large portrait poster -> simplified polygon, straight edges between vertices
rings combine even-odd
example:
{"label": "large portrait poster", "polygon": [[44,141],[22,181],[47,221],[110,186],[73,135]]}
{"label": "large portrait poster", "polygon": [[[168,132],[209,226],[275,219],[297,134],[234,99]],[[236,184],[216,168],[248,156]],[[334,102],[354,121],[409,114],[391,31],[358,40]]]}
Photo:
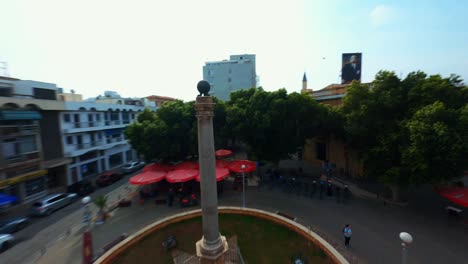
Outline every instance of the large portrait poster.
{"label": "large portrait poster", "polygon": [[342,63],[341,78],[341,82],[342,84],[346,84],[350,83],[354,80],[361,81],[361,73],[362,57],[362,53],[345,53],[343,54],[342,55]]}

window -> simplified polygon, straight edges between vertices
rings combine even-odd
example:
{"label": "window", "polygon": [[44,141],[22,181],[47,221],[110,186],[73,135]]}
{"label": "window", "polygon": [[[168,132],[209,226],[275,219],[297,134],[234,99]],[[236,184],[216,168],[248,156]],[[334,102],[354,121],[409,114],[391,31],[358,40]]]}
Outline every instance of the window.
{"label": "window", "polygon": [[96,114],[96,121],[100,121],[100,114]]}
{"label": "window", "polygon": [[127,152],[126,150],[126,157],[127,161],[129,161],[133,160],[132,150],[128,150]]}
{"label": "window", "polygon": [[56,94],[55,90],[46,89],[38,88],[33,88],[33,90],[34,98],[39,99],[56,100]]}
{"label": "window", "polygon": [[26,196],[31,196],[39,193],[45,191],[45,181],[44,177],[40,177],[40,178],[33,179],[25,182],[25,186]]}
{"label": "window", "polygon": [[64,114],[64,121],[66,122],[70,122],[70,114]]}
{"label": "window", "polygon": [[35,136],[24,136],[26,137],[4,139],[3,142],[3,155],[7,158],[17,156],[26,153],[33,152],[37,151],[37,147],[36,140]]}
{"label": "window", "polygon": [[67,136],[66,139],[66,143],[70,145],[71,144],[73,144],[73,137],[71,136]]}
{"label": "window", "polygon": [[320,160],[326,160],[326,144],[321,142],[317,142],[316,145],[316,158]]}
{"label": "window", "polygon": [[228,80],[229,84],[231,82],[231,78],[229,76]]}

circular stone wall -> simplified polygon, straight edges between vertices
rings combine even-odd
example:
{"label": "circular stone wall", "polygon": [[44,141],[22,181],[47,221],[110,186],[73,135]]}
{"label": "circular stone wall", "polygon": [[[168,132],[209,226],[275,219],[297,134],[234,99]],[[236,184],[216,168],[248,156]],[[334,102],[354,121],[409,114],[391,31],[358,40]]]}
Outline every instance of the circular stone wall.
{"label": "circular stone wall", "polygon": [[[348,261],[336,250],[327,242],[315,233],[303,226],[291,220],[276,214],[261,210],[255,209],[235,207],[219,207],[219,214],[240,215],[244,215],[251,216],[267,220],[285,227],[295,232],[322,250],[333,263],[348,263]],[[129,237],[107,252],[98,259],[95,263],[109,264],[113,263],[117,260],[129,250],[131,250],[132,246],[148,237],[158,231],[173,224],[187,220],[196,218],[201,216],[201,209],[176,214],[158,221],[144,228],[135,234]],[[195,247],[195,241],[192,246]]]}

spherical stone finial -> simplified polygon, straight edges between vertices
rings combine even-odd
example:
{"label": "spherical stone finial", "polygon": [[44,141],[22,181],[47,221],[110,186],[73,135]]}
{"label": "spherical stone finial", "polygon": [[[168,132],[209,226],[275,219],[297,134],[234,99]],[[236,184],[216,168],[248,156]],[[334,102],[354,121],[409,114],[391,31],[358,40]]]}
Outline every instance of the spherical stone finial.
{"label": "spherical stone finial", "polygon": [[199,81],[197,85],[197,88],[200,93],[198,96],[209,96],[210,86],[210,85],[207,81],[203,80],[201,81]]}
{"label": "spherical stone finial", "polygon": [[413,239],[413,238],[409,233],[405,232],[401,232],[399,235],[400,239],[405,243],[408,244],[412,243]]}

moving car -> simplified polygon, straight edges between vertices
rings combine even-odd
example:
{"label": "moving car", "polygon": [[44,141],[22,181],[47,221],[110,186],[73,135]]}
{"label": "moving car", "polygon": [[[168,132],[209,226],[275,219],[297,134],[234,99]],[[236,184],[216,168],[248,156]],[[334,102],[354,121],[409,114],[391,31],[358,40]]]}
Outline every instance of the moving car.
{"label": "moving car", "polygon": [[143,162],[131,162],[124,165],[123,165],[122,169],[124,173],[131,173],[140,169],[144,167],[145,163]]}
{"label": "moving car", "polygon": [[95,189],[91,182],[85,181],[81,181],[73,184],[68,187],[68,192],[71,193],[75,193],[79,195],[80,196],[85,196],[94,192]]}
{"label": "moving car", "polygon": [[8,234],[0,234],[0,251],[4,251],[12,247],[14,242],[14,237],[12,235]]}
{"label": "moving car", "polygon": [[96,184],[101,187],[103,187],[112,184],[117,181],[121,179],[124,176],[120,173],[115,171],[110,171],[112,172],[106,172],[101,175],[100,175],[98,179],[96,179]]}
{"label": "moving car", "polygon": [[18,231],[25,228],[29,223],[29,219],[24,217],[15,217],[17,218],[12,218],[0,221],[0,234],[10,234]]}
{"label": "moving car", "polygon": [[73,202],[78,199],[78,195],[74,193],[68,194],[60,193],[49,195],[35,202],[32,206],[31,214],[35,216],[42,216],[46,215],[47,216],[54,212],[54,211],[72,203]]}

